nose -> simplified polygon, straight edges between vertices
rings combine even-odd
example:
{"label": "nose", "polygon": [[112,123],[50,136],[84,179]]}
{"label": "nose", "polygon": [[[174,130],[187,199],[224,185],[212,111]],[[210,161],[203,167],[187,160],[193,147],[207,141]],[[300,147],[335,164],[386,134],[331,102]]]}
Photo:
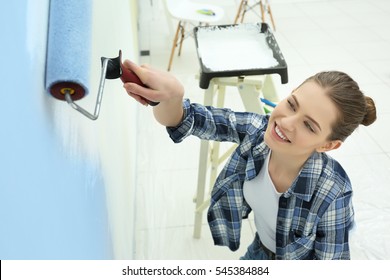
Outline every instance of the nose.
{"label": "nose", "polygon": [[291,116],[286,116],[283,118],[281,118],[279,125],[281,126],[282,130],[290,132],[294,131],[296,127],[297,119],[296,115],[289,115]]}

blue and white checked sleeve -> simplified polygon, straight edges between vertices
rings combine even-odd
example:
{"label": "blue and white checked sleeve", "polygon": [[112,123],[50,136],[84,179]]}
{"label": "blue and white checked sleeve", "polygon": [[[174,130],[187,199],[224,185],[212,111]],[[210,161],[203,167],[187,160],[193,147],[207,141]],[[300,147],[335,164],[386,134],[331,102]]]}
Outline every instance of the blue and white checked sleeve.
{"label": "blue and white checked sleeve", "polygon": [[172,140],[176,143],[180,142],[190,135],[194,135],[204,140],[227,141],[229,142],[240,143],[246,135],[253,133],[257,133],[259,128],[266,126],[265,116],[253,113],[245,112],[238,113],[226,108],[217,108],[194,103],[190,103],[189,99],[185,99],[183,103],[184,112],[183,121],[176,127],[167,127],[167,130]]}

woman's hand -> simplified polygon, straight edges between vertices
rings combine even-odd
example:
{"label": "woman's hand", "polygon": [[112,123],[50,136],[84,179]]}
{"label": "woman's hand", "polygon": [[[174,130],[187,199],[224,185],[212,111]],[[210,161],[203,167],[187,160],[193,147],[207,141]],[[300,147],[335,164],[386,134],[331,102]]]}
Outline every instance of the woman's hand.
{"label": "woman's hand", "polygon": [[172,75],[170,73],[158,70],[146,65],[139,66],[129,60],[125,60],[123,64],[125,67],[134,72],[147,87],[143,87],[134,83],[125,83],[124,86],[128,94],[142,104],[147,106],[147,102],[143,98],[147,99],[152,101],[159,102],[169,101],[173,99],[182,99],[184,95],[184,89],[181,83]]}
{"label": "woman's hand", "polygon": [[142,104],[146,106],[149,105],[145,99],[156,102],[161,102],[158,105],[153,107],[154,116],[158,122],[165,126],[171,127],[176,126],[182,121],[183,115],[183,107],[182,105],[184,93],[184,86],[170,73],[158,70],[148,66],[147,65],[139,66],[129,60],[125,60],[123,64],[125,67],[134,72],[145,85],[146,87],[141,86],[135,83],[125,83],[124,86],[128,94]]}

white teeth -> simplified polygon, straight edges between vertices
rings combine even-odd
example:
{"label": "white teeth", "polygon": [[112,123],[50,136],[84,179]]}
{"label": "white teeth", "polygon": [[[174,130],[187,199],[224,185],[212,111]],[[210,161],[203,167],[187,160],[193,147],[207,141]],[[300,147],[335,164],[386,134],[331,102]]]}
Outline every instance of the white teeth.
{"label": "white teeth", "polygon": [[277,126],[276,125],[275,130],[276,132],[279,137],[286,141],[289,141],[287,137],[284,136]]}

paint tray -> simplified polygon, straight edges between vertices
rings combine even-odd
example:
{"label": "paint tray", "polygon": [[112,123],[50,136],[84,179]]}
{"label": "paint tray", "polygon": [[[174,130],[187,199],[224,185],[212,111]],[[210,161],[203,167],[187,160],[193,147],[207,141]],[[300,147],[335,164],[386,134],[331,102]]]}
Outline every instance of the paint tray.
{"label": "paint tray", "polygon": [[279,47],[271,31],[266,23],[240,23],[242,24],[203,26],[194,27],[194,35],[200,66],[200,88],[207,89],[211,79],[219,77],[228,77],[258,75],[273,74],[279,74],[281,78],[281,83],[284,84],[288,82],[287,64]]}

